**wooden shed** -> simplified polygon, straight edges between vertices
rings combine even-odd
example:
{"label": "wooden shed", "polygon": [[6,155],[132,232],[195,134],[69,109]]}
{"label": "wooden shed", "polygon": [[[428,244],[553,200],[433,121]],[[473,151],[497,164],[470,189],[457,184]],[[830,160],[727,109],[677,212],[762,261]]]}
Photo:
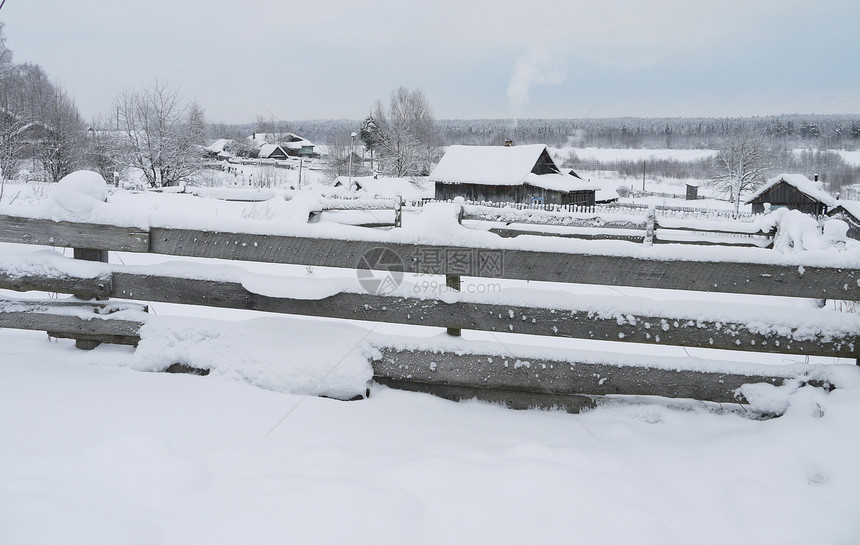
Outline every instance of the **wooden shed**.
{"label": "wooden shed", "polygon": [[286,159],[288,155],[286,151],[279,145],[273,144],[263,144],[260,148],[259,152],[258,157],[264,159],[275,159],[282,160]]}
{"label": "wooden shed", "polygon": [[591,206],[595,204],[595,187],[577,176],[562,172],[551,157],[545,145],[528,145],[524,146],[450,146],[428,179],[435,184],[435,199],[445,200],[461,197],[471,201],[482,201],[539,204],[570,204]]}
{"label": "wooden shed", "polygon": [[827,216],[845,221],[849,227],[847,235],[856,240],[860,240],[860,201],[847,201],[839,200],[835,207],[831,208],[827,213]]}
{"label": "wooden shed", "polygon": [[768,180],[759,190],[745,201],[746,204],[752,204],[752,213],[763,213],[765,203],[770,203],[771,209],[780,208],[795,209],[811,215],[822,215],[826,213],[829,207],[835,206],[836,200],[822,189],[818,182],[814,182],[800,174],[782,174]]}
{"label": "wooden shed", "polygon": [[293,133],[288,133],[280,140],[280,145],[290,156],[315,158],[320,156],[315,151],[315,144],[304,138]]}

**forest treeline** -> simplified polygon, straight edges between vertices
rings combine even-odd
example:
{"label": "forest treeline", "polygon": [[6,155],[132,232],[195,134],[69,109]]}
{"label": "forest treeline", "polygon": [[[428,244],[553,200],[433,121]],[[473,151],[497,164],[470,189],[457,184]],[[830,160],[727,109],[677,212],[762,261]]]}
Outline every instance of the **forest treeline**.
{"label": "forest treeline", "polygon": [[[752,131],[771,141],[772,146],[793,149],[857,149],[860,145],[860,115],[808,115],[799,114],[742,118],[610,118],[584,119],[488,119],[468,120],[440,119],[435,122],[444,145],[502,145],[507,138],[518,144],[542,143],[555,147],[567,146],[621,148],[718,149],[727,138],[741,131]],[[327,143],[359,129],[362,120],[336,120],[311,120],[286,122],[291,131],[319,143]],[[240,125],[213,124],[210,128],[212,137],[234,137],[258,130],[259,122]]]}
{"label": "forest treeline", "polygon": [[[845,187],[860,183],[860,166],[847,163],[839,154],[827,150],[856,150],[860,145],[860,115],[803,115],[799,114],[748,118],[631,118],[573,119],[523,119],[437,120],[436,127],[441,145],[503,145],[508,138],[516,144],[544,143],[551,147],[657,149],[722,149],[737,134],[755,134],[768,148],[773,172],[801,173],[811,178],[817,173],[829,192],[846,194]],[[583,161],[574,154],[562,159],[563,166],[586,171],[610,171],[625,176],[641,176],[644,168],[648,176],[681,179],[713,179],[717,174],[713,160],[681,161],[669,159],[649,160],[645,166],[642,162],[620,160],[597,162]],[[292,131],[321,144],[335,144],[361,126],[362,120],[308,120],[283,123]],[[255,123],[240,125],[210,124],[211,137],[237,138],[255,131],[267,131],[266,120],[259,120]]]}

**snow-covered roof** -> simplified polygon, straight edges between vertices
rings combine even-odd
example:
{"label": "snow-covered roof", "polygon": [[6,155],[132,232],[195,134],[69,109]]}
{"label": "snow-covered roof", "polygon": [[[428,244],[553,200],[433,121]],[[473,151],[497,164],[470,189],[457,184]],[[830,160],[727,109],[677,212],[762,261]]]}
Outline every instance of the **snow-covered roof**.
{"label": "snow-covered roof", "polygon": [[[415,200],[434,197],[434,187],[432,183],[422,179],[416,180],[409,178],[387,178],[381,177],[377,179],[371,176],[354,177],[351,179],[360,189],[372,194],[384,197],[392,197],[401,196],[407,200]],[[336,179],[336,185],[339,181],[341,186],[347,187],[349,182],[347,177],[341,176]]]}
{"label": "snow-covered roof", "polygon": [[817,183],[810,180],[805,176],[800,174],[787,174],[783,173],[770,179],[750,197],[745,200],[745,204],[748,204],[778,184],[784,182],[794,187],[802,193],[830,207],[836,204],[836,199],[824,191]]}
{"label": "snow-covered roof", "polygon": [[523,180],[524,184],[544,189],[562,192],[590,190],[596,190],[595,186],[574,176],[567,174],[549,174],[537,175],[533,173],[529,173]]}
{"label": "snow-covered roof", "polygon": [[315,145],[310,141],[293,133],[288,133],[281,141],[282,147],[289,149],[297,150],[303,147],[312,147]]}
{"label": "snow-covered roof", "polygon": [[595,198],[596,202],[608,202],[620,199],[620,196],[616,189],[608,187],[601,187],[596,191]]}
{"label": "snow-covered roof", "polygon": [[430,175],[430,180],[451,183],[469,183],[493,185],[520,185],[531,172],[542,152],[546,150],[545,145],[529,145],[505,147],[501,146],[469,146],[455,145],[448,148],[445,154]]}
{"label": "snow-covered roof", "polygon": [[531,172],[543,153],[547,151],[547,146],[540,144],[517,146],[450,146],[440,161],[430,174],[429,181],[445,183],[464,183],[488,185],[520,185],[525,184],[557,191],[571,191],[593,189],[591,185],[567,174],[562,174],[555,162],[550,158],[558,173],[537,175]]}
{"label": "snow-covered roof", "polygon": [[269,158],[276,150],[281,149],[282,153],[286,156],[286,152],[278,145],[274,144],[263,144],[260,148],[258,156],[261,158]]}
{"label": "snow-covered roof", "polygon": [[219,139],[209,145],[204,148],[204,149],[213,153],[220,153],[225,151],[225,146],[232,141],[228,139]]}
{"label": "snow-covered roof", "polygon": [[835,204],[833,209],[828,212],[828,214],[832,213],[836,208],[841,207],[850,214],[856,218],[860,219],[860,201],[850,200],[838,200]]}

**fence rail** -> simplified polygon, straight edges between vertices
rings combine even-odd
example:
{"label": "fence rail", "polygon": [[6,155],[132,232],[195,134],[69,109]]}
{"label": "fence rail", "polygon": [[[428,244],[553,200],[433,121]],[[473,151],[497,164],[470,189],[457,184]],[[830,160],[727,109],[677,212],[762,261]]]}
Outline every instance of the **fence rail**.
{"label": "fence rail", "polygon": [[[857,358],[855,345],[860,327],[856,316],[817,309],[797,309],[802,319],[784,315],[784,308],[752,321],[745,313],[755,307],[738,305],[734,317],[708,317],[696,311],[680,311],[676,305],[653,303],[644,308],[622,300],[608,312],[576,298],[555,302],[539,297],[531,305],[499,295],[460,293],[454,300],[434,294],[428,297],[343,290],[319,299],[273,297],[250,291],[240,281],[202,275],[189,278],[163,271],[143,273],[117,264],[91,263],[83,274],[75,259],[59,258],[32,267],[9,258],[0,263],[0,289],[71,293],[86,299],[117,299],[186,304],[312,316],[439,327],[454,333],[464,329],[544,336],[775,353]],[[99,251],[140,252],[179,256],[334,267],[342,269],[441,275],[454,290],[462,277],[491,278],[826,299],[860,301],[860,269],[766,262],[759,255],[748,261],[666,259],[651,250],[630,255],[603,255],[581,251],[538,251],[514,247],[448,246],[393,240],[355,240],[153,227],[147,229],[0,216],[0,242],[72,247],[91,251],[75,253],[78,258],[99,260]],[[574,410],[610,393],[688,397],[709,401],[742,400],[735,389],[745,381],[778,384],[797,375],[751,373],[735,374],[684,371],[677,376],[664,369],[611,365],[600,367],[571,358],[551,364],[559,369],[537,380],[525,370],[506,371],[498,364],[510,355],[481,353],[466,358],[468,343],[441,356],[437,350],[407,350],[381,346],[383,358],[373,363],[376,377],[386,383],[458,398],[467,395],[507,401],[512,405],[544,405],[560,402]],[[39,329],[90,341],[134,342],[135,321],[119,324],[109,315],[87,322],[85,330],[67,308],[41,302],[38,312],[21,306],[21,301],[0,302],[0,326]],[[366,259],[384,251],[400,257],[399,264]],[[596,385],[587,376],[610,377]]]}

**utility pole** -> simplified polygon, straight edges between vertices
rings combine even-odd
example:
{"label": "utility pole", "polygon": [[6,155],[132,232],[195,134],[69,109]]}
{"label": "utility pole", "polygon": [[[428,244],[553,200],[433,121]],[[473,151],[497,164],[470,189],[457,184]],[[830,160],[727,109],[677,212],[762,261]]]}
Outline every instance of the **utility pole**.
{"label": "utility pole", "polygon": [[642,188],[643,194],[645,191],[645,186],[646,166],[646,162],[647,161],[643,160],[643,171],[642,184]]}
{"label": "utility pole", "polygon": [[352,132],[350,136],[351,136],[349,148],[349,165],[348,169],[349,177],[349,190],[352,191],[352,151],[353,145],[357,136],[356,132]]}

